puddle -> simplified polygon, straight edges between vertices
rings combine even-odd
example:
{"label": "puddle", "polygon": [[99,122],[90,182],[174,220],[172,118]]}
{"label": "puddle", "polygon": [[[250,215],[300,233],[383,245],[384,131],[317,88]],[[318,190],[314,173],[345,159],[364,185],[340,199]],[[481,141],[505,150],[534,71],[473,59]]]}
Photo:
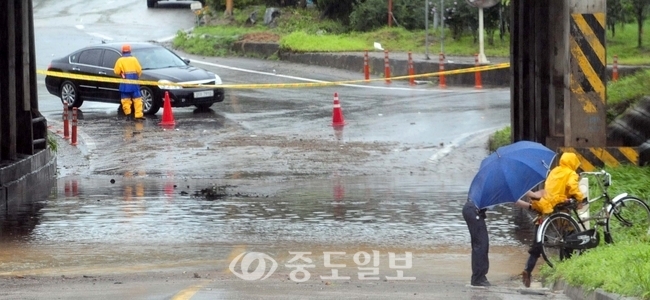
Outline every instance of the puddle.
{"label": "puddle", "polygon": [[[0,255],[0,272],[22,269],[36,269],[83,265],[180,263],[226,257],[234,245],[252,245],[259,249],[302,247],[344,247],[348,248],[375,247],[393,248],[408,251],[425,251],[438,247],[468,247],[469,235],[460,212],[467,196],[464,186],[445,185],[444,189],[433,187],[421,177],[388,178],[364,177],[309,180],[267,184],[253,180],[219,181],[165,178],[150,178],[134,172],[131,177],[119,178],[103,177],[60,179],[49,198],[19,207],[13,214],[0,216],[0,241],[3,245]],[[510,207],[504,206],[488,214],[491,245],[517,247],[529,242],[531,230],[525,227],[528,215],[512,214]],[[212,201],[191,196],[194,192],[214,185],[229,185],[227,198]]]}

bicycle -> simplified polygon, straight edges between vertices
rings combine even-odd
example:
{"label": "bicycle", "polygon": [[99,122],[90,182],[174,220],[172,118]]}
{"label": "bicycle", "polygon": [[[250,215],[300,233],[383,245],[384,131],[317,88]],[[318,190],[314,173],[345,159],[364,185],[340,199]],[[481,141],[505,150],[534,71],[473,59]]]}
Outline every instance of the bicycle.
{"label": "bicycle", "polygon": [[[627,193],[622,193],[611,198],[607,190],[611,184],[611,175],[603,170],[596,172],[580,172],[580,178],[596,179],[595,186],[599,189],[600,195],[584,203],[580,203],[575,199],[556,205],[553,212],[547,218],[538,218],[538,225],[534,242],[541,244],[543,258],[551,268],[559,261],[581,254],[585,250],[597,247],[600,243],[599,226],[603,226],[605,242],[610,243],[627,238],[650,237],[650,208],[646,202]],[[587,205],[602,199],[604,201],[602,207],[590,217],[582,218],[579,211],[581,204]],[[595,220],[595,226],[590,229],[587,222]]]}

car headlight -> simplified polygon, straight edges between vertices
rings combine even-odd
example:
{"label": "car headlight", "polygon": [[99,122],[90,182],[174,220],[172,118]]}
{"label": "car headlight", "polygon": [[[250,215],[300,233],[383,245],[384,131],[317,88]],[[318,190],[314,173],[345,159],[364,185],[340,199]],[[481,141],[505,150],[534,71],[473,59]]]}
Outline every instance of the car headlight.
{"label": "car headlight", "polygon": [[215,73],[215,84],[222,84],[221,78],[217,75]]}
{"label": "car headlight", "polygon": [[159,80],[158,83],[158,87],[161,89],[171,90],[176,89],[180,89],[184,88],[182,86],[174,85],[170,85],[171,81],[167,80]]}

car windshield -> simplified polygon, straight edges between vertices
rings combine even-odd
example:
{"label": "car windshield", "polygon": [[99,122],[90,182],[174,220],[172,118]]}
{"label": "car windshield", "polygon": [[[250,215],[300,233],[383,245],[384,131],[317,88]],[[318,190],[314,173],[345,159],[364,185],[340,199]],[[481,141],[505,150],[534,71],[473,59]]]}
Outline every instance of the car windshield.
{"label": "car windshield", "polygon": [[143,69],[155,69],[175,67],[181,67],[186,66],[186,63],[176,55],[167,49],[160,47],[153,47],[149,48],[134,49],[132,53],[138,60],[140,64]]}

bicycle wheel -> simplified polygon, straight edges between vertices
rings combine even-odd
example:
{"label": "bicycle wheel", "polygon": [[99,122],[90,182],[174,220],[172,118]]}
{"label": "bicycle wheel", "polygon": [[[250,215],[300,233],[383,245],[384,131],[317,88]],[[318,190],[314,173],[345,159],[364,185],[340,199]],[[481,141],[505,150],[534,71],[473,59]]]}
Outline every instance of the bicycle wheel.
{"label": "bicycle wheel", "polygon": [[565,248],[565,237],[569,235],[580,231],[580,226],[575,219],[568,214],[564,213],[553,213],[539,230],[541,230],[542,246],[542,255],[547,264],[552,267],[560,261],[569,258],[574,254],[578,254],[578,250],[569,249]]}
{"label": "bicycle wheel", "polygon": [[609,217],[606,221],[606,230],[610,235],[613,242],[638,239],[650,240],[650,209],[646,203],[640,199],[631,196],[627,196],[616,202],[609,211]]}

